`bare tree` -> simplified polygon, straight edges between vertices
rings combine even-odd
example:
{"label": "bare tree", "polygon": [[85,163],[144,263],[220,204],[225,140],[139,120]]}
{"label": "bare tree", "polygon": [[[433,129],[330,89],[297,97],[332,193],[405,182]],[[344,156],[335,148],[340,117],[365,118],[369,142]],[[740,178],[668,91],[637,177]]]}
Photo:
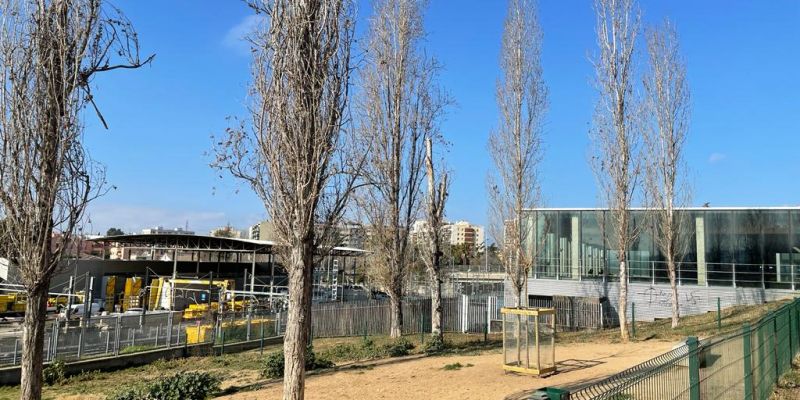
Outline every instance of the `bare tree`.
{"label": "bare tree", "polygon": [[344,149],[351,146],[343,132],[350,74],[350,51],[353,38],[354,6],[349,0],[266,1],[254,0],[249,3],[256,12],[268,16],[267,27],[261,25],[252,36],[253,52],[250,121],[228,130],[225,138],[216,144],[216,159],[211,165],[226,171],[247,183],[262,200],[275,229],[275,233],[288,274],[289,298],[288,318],[284,343],[284,399],[304,399],[305,361],[310,329],[313,272],[316,254],[327,254],[333,226],[339,222],[354,185],[359,158],[347,157]]}
{"label": "bare tree", "polygon": [[599,52],[594,62],[599,99],[595,110],[591,134],[594,146],[594,155],[592,159],[592,167],[597,178],[601,197],[610,210],[604,222],[610,232],[607,238],[610,246],[615,250],[619,263],[619,301],[618,310],[622,340],[626,341],[630,338],[627,329],[627,290],[628,286],[627,253],[638,232],[631,222],[630,208],[639,182],[641,159],[639,155],[641,136],[637,124],[638,111],[635,104],[633,71],[634,49],[639,27],[639,13],[634,4],[634,0],[594,0],[597,17],[596,28]]}
{"label": "bare tree", "polygon": [[683,153],[690,117],[690,94],[686,76],[685,63],[681,55],[676,30],[667,20],[662,27],[650,30],[647,35],[647,44],[649,67],[644,80],[646,99],[645,105],[648,119],[645,129],[645,148],[648,162],[645,169],[645,189],[656,230],[655,241],[665,258],[672,292],[672,328],[678,327],[680,315],[677,290],[676,265],[685,253],[689,242],[686,238],[687,216],[675,210],[689,204],[691,192],[686,180],[686,169]]}
{"label": "bare tree", "polygon": [[427,224],[426,229],[422,231],[422,258],[429,276],[429,282],[431,294],[431,332],[443,342],[442,321],[442,284],[441,265],[444,218],[444,210],[448,194],[449,185],[447,171],[442,167],[443,162],[439,163],[438,170],[434,163],[433,156],[433,142],[432,138],[426,138],[426,154],[425,158],[427,177],[427,200],[426,204]]}
{"label": "bare tree", "polygon": [[379,0],[374,3],[375,14],[371,21],[366,52],[367,64],[360,74],[362,94],[359,106],[359,127],[363,141],[372,149],[364,173],[368,186],[359,197],[360,208],[369,224],[370,234],[367,244],[373,252],[370,258],[371,274],[377,284],[388,293],[391,303],[391,337],[400,337],[402,329],[402,298],[404,281],[413,247],[409,242],[411,224],[419,215],[422,200],[421,185],[424,175],[424,139],[439,140],[438,123],[448,100],[439,88],[435,79],[439,68],[434,60],[423,53],[421,45],[424,35],[422,20],[424,2],[419,0]]}
{"label": "bare tree", "polygon": [[500,126],[490,135],[489,148],[496,170],[488,176],[490,203],[490,232],[500,242],[499,257],[505,268],[506,274],[515,291],[517,307],[525,306],[528,302],[523,297],[529,272],[536,258],[536,253],[541,246],[534,246],[533,235],[534,226],[523,215],[524,210],[540,206],[539,165],[542,155],[542,143],[543,121],[547,106],[547,89],[542,77],[541,54],[542,33],[537,19],[535,4],[528,0],[510,0],[506,18],[500,59],[503,76],[499,82],[496,95],[500,114]]}
{"label": "bare tree", "polygon": [[17,265],[27,299],[23,329],[21,387],[21,399],[41,399],[45,319],[50,282],[81,223],[88,203],[104,191],[105,176],[103,168],[91,160],[83,146],[81,112],[87,105],[91,105],[104,125],[104,121],[93,100],[90,86],[95,74],[121,68],[137,68],[151,60],[140,61],[137,36],[130,23],[117,9],[103,6],[102,0],[53,0],[49,1],[3,0],[0,4],[0,73],[4,82],[0,94],[0,186],[0,209],[6,257]]}

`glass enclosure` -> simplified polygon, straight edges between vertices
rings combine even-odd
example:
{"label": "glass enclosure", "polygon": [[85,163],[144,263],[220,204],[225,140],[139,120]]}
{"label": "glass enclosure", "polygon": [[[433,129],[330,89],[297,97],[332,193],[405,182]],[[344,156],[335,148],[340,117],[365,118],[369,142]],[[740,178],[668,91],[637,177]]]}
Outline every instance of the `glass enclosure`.
{"label": "glass enclosure", "polygon": [[555,310],[551,308],[502,308],[501,312],[503,319],[503,368],[508,371],[538,375],[551,373],[556,371],[554,340],[555,340]]}
{"label": "glass enclosure", "polygon": [[[678,281],[682,284],[776,288],[794,288],[793,284],[799,282],[800,264],[800,208],[727,209],[713,208],[678,209],[679,235],[676,245],[678,252],[676,273]],[[526,224],[533,231],[528,242],[528,252],[536,260],[532,272],[533,278],[562,279],[618,279],[619,263],[618,251],[615,247],[616,228],[613,216],[608,210],[588,209],[538,209],[528,211]],[[665,283],[669,281],[666,259],[659,243],[659,229],[642,209],[631,210],[630,231],[636,235],[626,252],[630,281]]]}

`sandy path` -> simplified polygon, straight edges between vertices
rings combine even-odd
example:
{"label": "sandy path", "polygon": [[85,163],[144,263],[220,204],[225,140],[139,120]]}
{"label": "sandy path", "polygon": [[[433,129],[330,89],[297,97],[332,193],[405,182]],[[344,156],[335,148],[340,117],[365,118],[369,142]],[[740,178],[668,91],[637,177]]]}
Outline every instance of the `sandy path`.
{"label": "sandy path", "polygon": [[[327,399],[384,399],[388,400],[427,399],[492,399],[517,398],[525,392],[545,386],[568,386],[604,377],[644,361],[672,349],[673,342],[640,342],[628,344],[573,344],[557,347],[556,359],[559,363],[560,372],[547,378],[538,378],[504,373],[501,368],[503,355],[496,353],[489,353],[481,355],[430,357],[376,366],[371,369],[347,370],[308,377],[306,387],[306,400]],[[236,400],[277,399],[281,397],[281,385],[277,383],[257,391],[233,395],[223,398]],[[457,370],[447,371],[442,369],[445,364],[457,363],[474,365]]]}

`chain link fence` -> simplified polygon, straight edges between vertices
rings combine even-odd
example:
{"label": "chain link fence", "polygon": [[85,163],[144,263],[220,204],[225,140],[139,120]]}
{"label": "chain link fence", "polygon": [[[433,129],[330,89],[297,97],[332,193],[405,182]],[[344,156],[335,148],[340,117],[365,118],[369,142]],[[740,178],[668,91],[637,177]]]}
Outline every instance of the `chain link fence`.
{"label": "chain link fence", "polygon": [[572,391],[569,396],[570,400],[629,399],[634,400],[655,400],[684,399],[688,400],[729,399],[764,400],[768,399],[780,376],[791,369],[792,358],[800,352],[800,298],[795,300],[764,316],[754,325],[745,324],[737,333],[699,340],[690,336],[685,344],[657,357],[595,383]]}

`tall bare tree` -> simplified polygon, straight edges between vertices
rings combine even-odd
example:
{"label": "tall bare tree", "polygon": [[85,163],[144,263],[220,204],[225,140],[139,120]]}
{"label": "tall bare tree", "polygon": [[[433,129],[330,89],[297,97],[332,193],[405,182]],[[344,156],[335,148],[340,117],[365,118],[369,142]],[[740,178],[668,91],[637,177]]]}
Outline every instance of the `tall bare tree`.
{"label": "tall bare tree", "polygon": [[590,135],[593,141],[592,167],[598,180],[598,188],[609,212],[603,223],[604,229],[610,233],[607,237],[610,246],[615,250],[619,263],[619,299],[618,310],[622,340],[629,340],[627,328],[628,251],[638,232],[631,222],[630,208],[635,195],[640,177],[641,159],[640,155],[641,133],[637,121],[639,115],[634,94],[634,50],[639,28],[639,13],[632,0],[595,0],[596,28],[599,52],[594,61],[596,73],[596,86],[599,94]]}
{"label": "tall bare tree", "polygon": [[433,147],[433,141],[431,137],[425,139],[426,151],[425,162],[426,166],[427,184],[426,218],[427,224],[426,228],[422,233],[422,258],[429,276],[429,283],[431,294],[431,333],[443,342],[442,321],[442,283],[441,266],[444,217],[444,211],[449,189],[448,175],[441,161],[438,168],[434,162]]}
{"label": "tall bare tree", "polygon": [[646,196],[656,229],[655,241],[665,258],[672,292],[672,328],[678,327],[680,317],[676,273],[676,265],[687,250],[687,216],[675,210],[689,204],[691,192],[686,179],[687,172],[683,154],[690,118],[690,93],[686,77],[686,66],[680,51],[678,37],[674,26],[667,20],[663,26],[648,30],[647,44],[649,67],[644,80],[646,114],[648,118],[644,131],[647,164],[645,170],[645,184]]}
{"label": "tall bare tree", "polygon": [[305,361],[310,329],[313,269],[316,254],[327,254],[332,228],[340,219],[354,184],[359,158],[348,157],[344,149],[351,146],[343,132],[350,74],[350,51],[353,38],[354,6],[349,0],[254,0],[249,3],[256,12],[267,16],[267,26],[259,26],[251,38],[253,48],[250,122],[228,130],[225,138],[216,144],[216,159],[212,165],[226,171],[247,183],[262,200],[275,229],[276,240],[282,249],[282,256],[288,273],[289,299],[288,317],[284,343],[284,399],[304,399]]}
{"label": "tall bare tree", "polygon": [[364,175],[369,186],[359,198],[360,208],[369,224],[370,234],[367,244],[373,250],[370,263],[372,277],[389,295],[391,303],[391,337],[400,337],[402,329],[402,296],[409,260],[414,250],[409,241],[411,225],[419,215],[422,201],[421,184],[424,177],[424,139],[431,138],[435,141],[439,137],[438,124],[448,100],[437,84],[436,77],[439,68],[435,60],[425,55],[420,44],[424,38],[423,19],[424,0],[377,0],[374,4],[375,14],[371,20],[366,51],[367,64],[360,74],[362,94],[359,106],[359,127],[363,140],[371,149]]}
{"label": "tall bare tree", "polygon": [[0,93],[0,186],[0,211],[6,256],[17,265],[27,299],[23,326],[21,388],[21,399],[40,399],[41,395],[46,307],[50,282],[80,225],[88,203],[103,192],[105,177],[103,168],[91,160],[83,146],[82,109],[91,104],[101,122],[105,123],[94,102],[91,90],[92,79],[99,73],[121,68],[138,68],[153,58],[140,61],[137,36],[130,23],[116,8],[104,7],[102,0],[2,0],[0,4],[0,73],[3,83]]}
{"label": "tall bare tree", "polygon": [[529,272],[536,258],[535,252],[542,246],[534,246],[533,225],[522,215],[525,209],[534,208],[542,204],[539,183],[539,165],[542,155],[543,122],[547,106],[547,90],[542,76],[541,57],[542,33],[537,19],[535,3],[529,0],[510,0],[505,23],[500,60],[503,75],[498,84],[496,97],[500,114],[500,125],[489,137],[489,148],[495,167],[494,172],[489,174],[488,181],[490,200],[490,232],[500,243],[499,255],[507,276],[515,291],[517,307],[525,306],[528,302],[523,297]]}

